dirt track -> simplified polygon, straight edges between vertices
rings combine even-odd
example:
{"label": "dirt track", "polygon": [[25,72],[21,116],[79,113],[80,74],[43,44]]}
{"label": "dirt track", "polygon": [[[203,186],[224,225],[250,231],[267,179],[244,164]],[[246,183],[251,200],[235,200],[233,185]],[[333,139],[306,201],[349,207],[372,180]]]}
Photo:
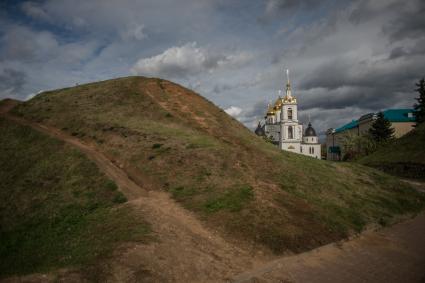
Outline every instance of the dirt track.
{"label": "dirt track", "polygon": [[90,159],[109,177],[116,182],[119,188],[125,195],[134,209],[138,213],[151,224],[158,241],[146,245],[142,244],[134,244],[130,247],[117,251],[116,261],[108,264],[108,268],[112,267],[110,280],[114,282],[122,282],[155,281],[204,282],[225,281],[234,274],[253,266],[252,256],[228,243],[217,234],[204,228],[200,221],[193,215],[172,200],[167,193],[163,192],[145,190],[132,181],[122,169],[111,161],[94,147],[83,142],[77,138],[69,135],[55,128],[23,119],[9,114],[14,102],[12,101],[0,108],[0,115],[19,124],[29,126],[36,130],[61,140],[79,149]]}
{"label": "dirt track", "polygon": [[382,230],[366,232],[357,238],[346,242],[324,246],[302,254],[286,257],[270,262],[259,268],[234,277],[234,282],[366,282],[425,282],[425,212],[415,218]]}
{"label": "dirt track", "polygon": [[[213,231],[207,230],[197,218],[172,200],[167,193],[145,190],[129,179],[125,171],[113,163],[93,146],[87,144],[54,128],[21,119],[6,113],[14,106],[12,102],[0,108],[0,115],[17,123],[28,126],[61,140],[78,148],[97,164],[102,171],[117,183],[120,189],[130,200],[129,204],[149,222],[158,237],[158,241],[147,245],[135,244],[117,251],[115,260],[107,265],[111,267],[109,281],[114,282],[166,281],[183,282],[218,282],[222,281],[247,282],[419,282],[425,282],[425,213],[413,219],[378,232],[368,232],[355,239],[342,243],[328,245],[302,254],[284,257],[268,262],[231,245]],[[48,277],[38,275],[31,277],[15,278],[10,281],[26,282],[50,281]],[[65,281],[74,279],[64,277]]]}

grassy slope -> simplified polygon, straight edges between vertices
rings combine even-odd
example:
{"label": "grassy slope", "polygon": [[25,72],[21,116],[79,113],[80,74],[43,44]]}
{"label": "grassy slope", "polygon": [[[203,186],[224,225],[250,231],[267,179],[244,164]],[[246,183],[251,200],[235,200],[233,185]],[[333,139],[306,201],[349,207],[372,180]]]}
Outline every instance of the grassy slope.
{"label": "grassy slope", "polygon": [[0,244],[0,277],[16,274],[43,272],[67,266],[78,267],[82,266],[86,268],[96,261],[109,255],[116,246],[122,242],[147,239],[149,228],[146,223],[137,219],[130,209],[119,204],[125,201],[125,197],[118,191],[116,185],[99,172],[95,164],[85,158],[81,153],[58,141],[37,132],[30,128],[17,125],[0,117]]}
{"label": "grassy slope", "polygon": [[414,130],[402,137],[394,141],[370,155],[359,160],[359,163],[370,166],[382,169],[387,172],[404,177],[410,177],[414,178],[425,179],[425,124],[422,124]]}
{"label": "grassy slope", "polygon": [[210,227],[220,231],[230,239],[265,246],[277,253],[287,250],[302,251],[343,237],[352,231],[360,231],[366,223],[375,222],[386,223],[394,214],[418,211],[424,204],[424,197],[392,178],[378,171],[357,165],[331,163],[281,151],[272,145],[265,142],[214,105],[193,92],[167,81],[137,77],[130,77],[83,85],[76,87],[42,93],[14,110],[15,114],[44,123],[50,124],[90,142],[96,143],[100,149],[123,166],[131,178],[146,188],[169,191],[175,199],[194,212]]}

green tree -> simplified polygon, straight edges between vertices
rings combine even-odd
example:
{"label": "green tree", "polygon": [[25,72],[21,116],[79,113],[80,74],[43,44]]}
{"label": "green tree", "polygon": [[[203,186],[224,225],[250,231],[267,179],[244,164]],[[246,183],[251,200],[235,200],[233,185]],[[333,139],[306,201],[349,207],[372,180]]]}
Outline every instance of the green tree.
{"label": "green tree", "polygon": [[361,155],[365,156],[370,154],[374,152],[377,148],[377,145],[375,141],[372,136],[368,133],[363,135],[362,135],[359,140],[360,144],[361,144],[360,148],[361,152]]}
{"label": "green tree", "polygon": [[424,122],[425,120],[425,81],[423,77],[419,82],[420,83],[416,83],[417,88],[416,90],[419,94],[419,98],[414,98],[419,102],[414,104],[414,114],[416,119],[416,123],[419,124]]}
{"label": "green tree", "polygon": [[391,123],[385,118],[383,113],[379,112],[376,119],[369,130],[369,133],[374,141],[378,143],[386,142],[387,141],[393,138],[394,130],[391,126]]}
{"label": "green tree", "polygon": [[357,155],[358,151],[358,144],[357,139],[358,139],[357,135],[350,131],[348,131],[342,135],[340,140],[342,147],[342,160],[347,161],[354,159]]}
{"label": "green tree", "polygon": [[346,133],[341,137],[341,144],[343,147],[343,153],[342,160],[347,161],[352,160],[370,154],[376,150],[376,142],[372,139],[370,134],[362,135],[358,135],[354,133],[350,131]]}

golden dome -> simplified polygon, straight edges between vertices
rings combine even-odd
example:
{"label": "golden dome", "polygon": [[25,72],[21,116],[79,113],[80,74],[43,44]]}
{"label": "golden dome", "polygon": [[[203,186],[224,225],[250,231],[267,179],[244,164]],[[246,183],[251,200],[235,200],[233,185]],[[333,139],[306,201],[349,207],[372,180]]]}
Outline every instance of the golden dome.
{"label": "golden dome", "polygon": [[273,106],[269,104],[267,112],[267,115],[274,115],[275,114],[274,107]]}
{"label": "golden dome", "polygon": [[283,98],[279,97],[278,98],[274,104],[274,107],[277,108],[281,108],[282,104],[282,99]]}

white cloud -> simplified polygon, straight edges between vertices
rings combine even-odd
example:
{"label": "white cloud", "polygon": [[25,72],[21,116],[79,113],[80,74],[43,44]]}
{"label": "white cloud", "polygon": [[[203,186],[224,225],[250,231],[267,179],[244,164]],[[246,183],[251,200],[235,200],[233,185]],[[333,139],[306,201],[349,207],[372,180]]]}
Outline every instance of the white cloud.
{"label": "white cloud", "polygon": [[234,106],[232,106],[230,107],[226,109],[225,108],[225,112],[231,116],[236,117],[237,117],[242,113],[242,109],[238,107]]}
{"label": "white cloud", "polygon": [[245,51],[241,52],[224,56],[223,58],[217,61],[217,66],[221,68],[237,68],[242,66],[250,62],[254,59],[254,57],[252,53]]}
{"label": "white cloud", "polygon": [[179,46],[175,46],[168,49],[162,53],[151,57],[139,59],[130,71],[134,74],[153,76],[158,76],[168,78],[184,78],[193,75],[198,75],[207,72],[211,72],[216,69],[229,69],[239,67],[248,63],[252,60],[253,57],[251,53],[242,51],[243,52],[228,54],[218,54],[205,48],[199,47],[196,42],[192,42]]}
{"label": "white cloud", "polygon": [[197,46],[196,42],[192,42],[179,47],[172,47],[166,50],[161,54],[147,58],[143,58],[138,61],[132,69],[132,73],[145,75],[173,77],[184,77],[188,75],[193,75],[205,70],[208,59],[206,50],[198,47]]}

